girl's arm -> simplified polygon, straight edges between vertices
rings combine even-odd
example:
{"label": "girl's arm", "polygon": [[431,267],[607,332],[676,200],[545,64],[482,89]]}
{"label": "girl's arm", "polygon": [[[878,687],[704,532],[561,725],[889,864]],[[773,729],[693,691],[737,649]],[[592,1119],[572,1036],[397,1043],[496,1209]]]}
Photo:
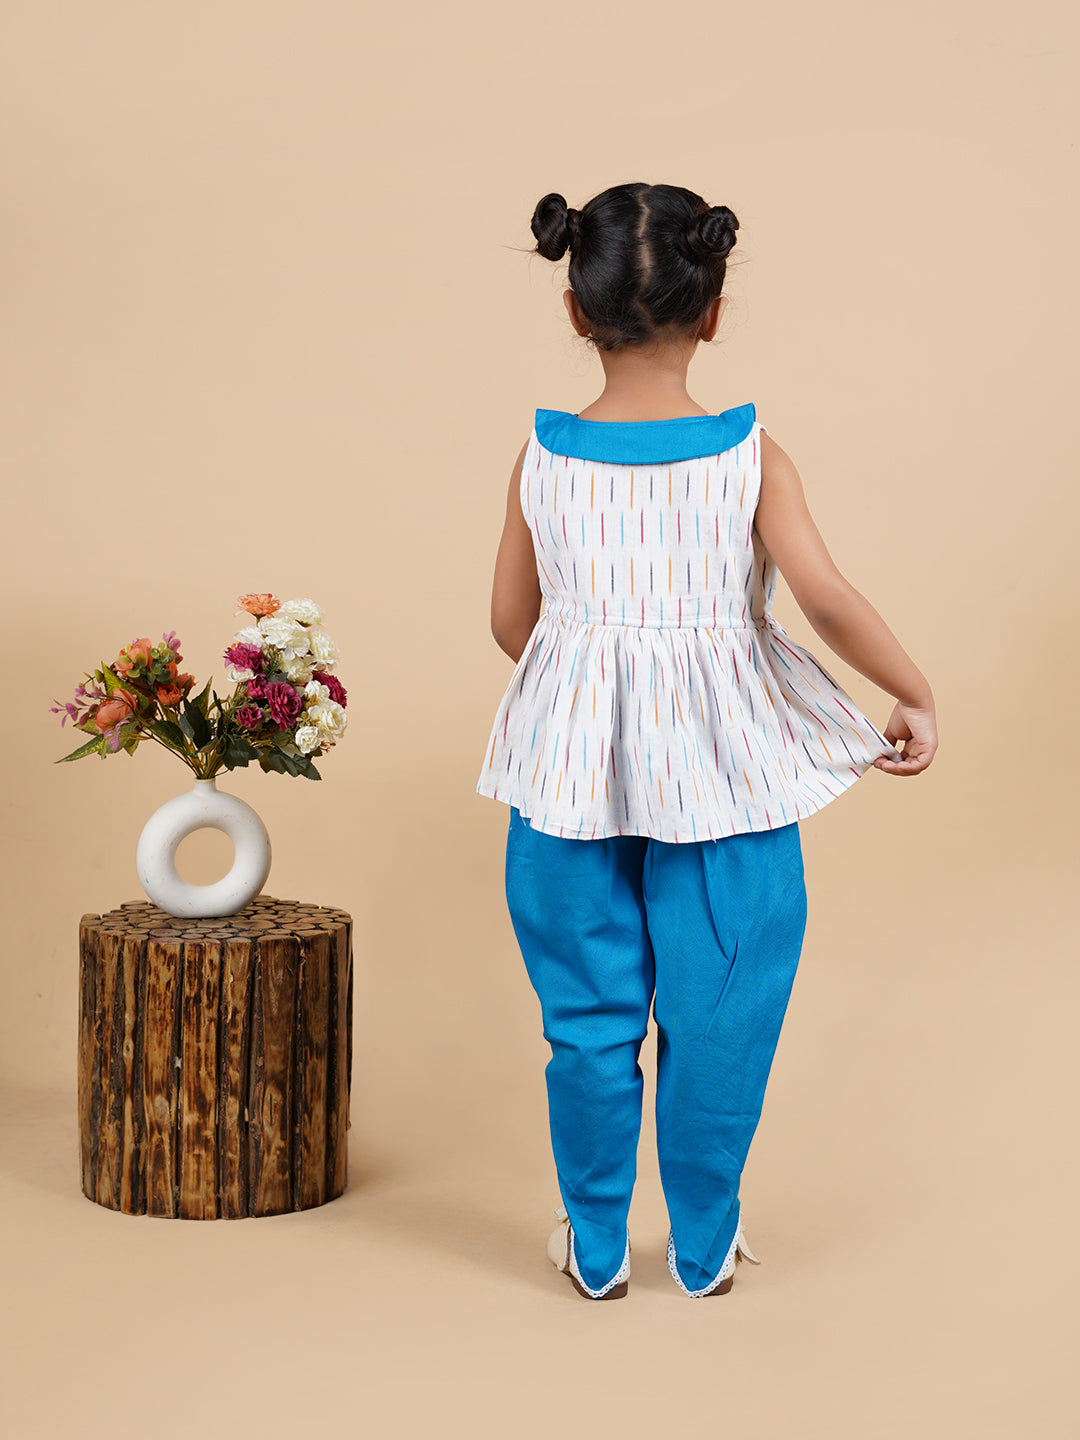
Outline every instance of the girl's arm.
{"label": "girl's arm", "polygon": [[531,531],[521,510],[520,484],[523,461],[528,445],[528,440],[519,454],[509,483],[505,521],[496,559],[491,602],[491,630],[497,644],[517,663],[540,616],[542,598]]}
{"label": "girl's arm", "polygon": [[878,768],[897,775],[916,774],[930,764],[937,747],[936,720],[932,690],[928,682],[874,607],[839,572],[808,510],[799,474],[791,459],[767,433],[761,431],[761,488],[753,525],[814,631],[846,662],[899,701],[884,732],[890,743],[905,740],[904,761],[898,762],[881,757],[874,762]]}

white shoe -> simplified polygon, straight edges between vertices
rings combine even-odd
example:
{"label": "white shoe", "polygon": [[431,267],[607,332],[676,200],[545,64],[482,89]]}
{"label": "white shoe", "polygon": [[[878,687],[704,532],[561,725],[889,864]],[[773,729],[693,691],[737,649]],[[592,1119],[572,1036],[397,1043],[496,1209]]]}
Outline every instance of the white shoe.
{"label": "white shoe", "polygon": [[579,1272],[574,1251],[574,1235],[565,1206],[560,1206],[554,1212],[559,1225],[550,1235],[547,1244],[547,1256],[559,1271],[568,1275],[576,1290],[586,1298],[601,1300],[624,1298],[628,1292],[628,1280],[630,1273],[630,1247],[629,1240],[622,1265],[612,1280],[600,1290],[593,1290],[586,1286]]}
{"label": "white shoe", "polygon": [[733,1288],[736,1266],[744,1260],[756,1265],[762,1263],[752,1251],[740,1221],[736,1234],[719,1275],[709,1286],[697,1291],[689,1291],[679,1276],[676,1268],[673,1236],[669,1233],[667,1257],[670,1272],[681,1290],[693,1299],[727,1294]]}

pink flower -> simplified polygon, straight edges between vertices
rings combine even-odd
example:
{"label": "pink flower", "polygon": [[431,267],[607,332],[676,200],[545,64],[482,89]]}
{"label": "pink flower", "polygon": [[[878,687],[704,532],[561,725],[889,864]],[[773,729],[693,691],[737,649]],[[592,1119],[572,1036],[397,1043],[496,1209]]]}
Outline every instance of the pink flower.
{"label": "pink flower", "polygon": [[347,701],[347,693],[344,687],[336,677],[330,674],[315,670],[312,678],[327,687],[330,693],[330,698],[345,709]]}
{"label": "pink flower", "polygon": [[272,594],[262,593],[249,593],[238,598],[235,614],[247,613],[256,617],[261,617],[273,614],[280,608],[280,603]]}
{"label": "pink flower", "polygon": [[244,643],[230,646],[224,653],[224,658],[237,669],[250,669],[258,672],[262,670],[264,658],[262,650],[258,646]]}
{"label": "pink flower", "polygon": [[250,699],[254,699],[261,700],[266,698],[267,682],[262,676],[257,675],[246,682],[246,693]]}
{"label": "pink flower", "polygon": [[262,720],[262,711],[258,705],[243,705],[235,713],[236,720],[243,727],[250,730],[256,729]]}
{"label": "pink flower", "polygon": [[274,722],[283,730],[290,729],[299,715],[303,705],[301,695],[287,682],[272,682],[266,685],[266,698]]}

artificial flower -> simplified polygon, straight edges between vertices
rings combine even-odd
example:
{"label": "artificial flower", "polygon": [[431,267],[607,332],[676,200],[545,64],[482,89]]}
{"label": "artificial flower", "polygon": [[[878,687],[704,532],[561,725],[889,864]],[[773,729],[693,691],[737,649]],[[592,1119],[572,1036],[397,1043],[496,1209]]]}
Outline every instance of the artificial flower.
{"label": "artificial flower", "polygon": [[273,645],[281,654],[283,661],[307,653],[309,647],[308,632],[302,624],[287,617],[279,618],[275,615],[259,620],[258,628],[266,643]]}
{"label": "artificial flower", "polygon": [[122,650],[115,664],[115,669],[122,675],[128,675],[137,668],[149,666],[152,656],[152,647],[148,636],[134,641]]}
{"label": "artificial flower", "polygon": [[344,733],[347,723],[347,718],[343,707],[331,700],[324,700],[308,706],[305,718],[336,739]]}
{"label": "artificial flower", "polygon": [[250,593],[239,597],[234,615],[245,613],[258,617],[273,615],[279,608],[279,601],[271,594]]}
{"label": "artificial flower", "polygon": [[117,690],[97,707],[94,716],[95,723],[102,732],[125,721],[138,707],[138,698],[127,691]]}
{"label": "artificial flower", "polygon": [[287,679],[294,684],[306,684],[313,672],[314,661],[310,655],[301,655],[284,661],[283,668]]}
{"label": "artificial flower", "polygon": [[261,652],[264,648],[266,643],[265,638],[256,624],[244,627],[234,635],[232,645],[242,644],[257,649]]}
{"label": "artificial flower", "polygon": [[315,669],[312,678],[327,688],[329,692],[329,697],[344,708],[347,702],[347,691],[336,676]]}
{"label": "artificial flower", "polygon": [[242,642],[228,647],[224,653],[224,657],[232,666],[251,672],[242,678],[250,678],[252,674],[261,671],[264,659],[263,650],[257,645]]}
{"label": "artificial flower", "polygon": [[321,629],[312,629],[307,634],[308,644],[312,655],[321,668],[330,668],[336,660],[339,654],[337,645],[326,631]]}
{"label": "artificial flower", "polygon": [[298,597],[282,603],[278,609],[277,614],[294,620],[306,625],[320,624],[322,619],[322,611],[312,599],[304,597]]}
{"label": "artificial flower", "polygon": [[266,686],[266,698],[274,722],[282,729],[290,729],[299,715],[302,708],[301,696],[292,686],[284,682],[272,682]]}
{"label": "artificial flower", "polygon": [[296,728],[295,737],[295,743],[301,754],[308,754],[317,749],[323,739],[319,729],[313,725],[302,725]]}
{"label": "artificial flower", "polygon": [[280,756],[290,759],[289,773],[319,777],[306,757],[323,754],[345,729],[345,689],[330,672],[337,657],[337,644],[321,629],[322,610],[310,597],[295,597],[281,605],[273,595],[254,593],[240,597],[238,612],[248,619],[222,654],[235,688],[230,696],[220,696],[207,684],[196,701],[184,704],[197,682],[192,674],[178,671],[182,658],[178,634],[170,629],[152,646],[148,637],[139,637],[121,650],[117,660],[88,673],[70,701],[53,703],[51,711],[93,737],[63,759],[69,760],[93,753],[105,756],[122,748],[133,755],[140,741],[151,738],[177,756],[202,780],[257,758],[263,770],[280,769]]}

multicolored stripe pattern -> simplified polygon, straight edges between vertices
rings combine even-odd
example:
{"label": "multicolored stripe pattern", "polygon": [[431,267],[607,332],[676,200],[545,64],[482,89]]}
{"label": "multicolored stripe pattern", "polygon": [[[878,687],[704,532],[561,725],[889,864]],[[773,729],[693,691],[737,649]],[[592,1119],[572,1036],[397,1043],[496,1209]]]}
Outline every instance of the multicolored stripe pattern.
{"label": "multicolored stripe pattern", "polygon": [[898,753],[810,652],[795,642],[770,612],[777,568],[752,526],[760,487],[760,423],[754,422],[746,438],[721,453],[637,465],[553,453],[532,430],[521,473],[521,508],[532,532],[544,608],[498,705],[476,792],[514,806],[543,832],[579,839],[634,833],[676,843],[714,839],[803,820],[847,789],[881,756]]}

